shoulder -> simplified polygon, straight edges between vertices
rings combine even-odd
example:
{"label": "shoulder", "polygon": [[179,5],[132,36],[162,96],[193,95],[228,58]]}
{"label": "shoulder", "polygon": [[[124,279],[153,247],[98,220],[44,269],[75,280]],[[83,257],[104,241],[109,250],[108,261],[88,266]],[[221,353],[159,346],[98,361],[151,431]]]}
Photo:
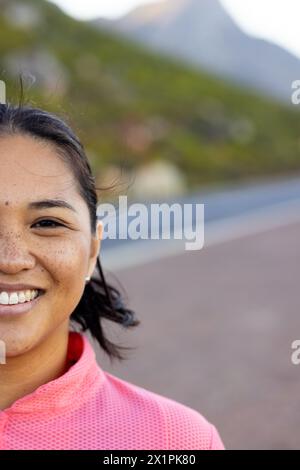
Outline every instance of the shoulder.
{"label": "shoulder", "polygon": [[166,449],[175,450],[224,450],[224,445],[215,426],[211,423],[200,413],[194,409],[175,400],[121,379],[107,372],[106,377],[110,385],[118,396],[118,402],[122,401],[125,405],[124,409],[132,413],[135,419],[139,419],[155,433],[161,433],[161,440],[165,442]]}
{"label": "shoulder", "polygon": [[157,401],[163,412],[166,422],[169,444],[169,449],[218,450],[216,449],[222,450],[224,447],[218,432],[214,425],[209,422],[200,412],[184,404],[167,397],[166,397],[152,393],[153,399]]}

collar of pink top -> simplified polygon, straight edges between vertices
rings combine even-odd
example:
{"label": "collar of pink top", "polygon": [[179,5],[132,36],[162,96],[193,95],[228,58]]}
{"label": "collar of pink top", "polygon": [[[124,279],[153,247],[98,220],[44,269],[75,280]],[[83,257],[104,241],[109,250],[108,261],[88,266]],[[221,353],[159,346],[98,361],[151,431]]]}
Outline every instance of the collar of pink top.
{"label": "collar of pink top", "polygon": [[17,400],[8,408],[0,412],[0,416],[3,414],[56,414],[67,411],[68,408],[74,409],[82,405],[99,387],[105,381],[105,376],[104,372],[97,363],[94,350],[85,336],[76,332],[69,332],[69,337],[66,372],[58,378],[40,386],[33,392]]}

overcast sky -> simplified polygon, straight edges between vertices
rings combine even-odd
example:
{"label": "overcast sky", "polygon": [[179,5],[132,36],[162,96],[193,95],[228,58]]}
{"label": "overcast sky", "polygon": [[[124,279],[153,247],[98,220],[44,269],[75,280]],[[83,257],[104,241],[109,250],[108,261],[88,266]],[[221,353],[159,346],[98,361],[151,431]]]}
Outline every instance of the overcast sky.
{"label": "overcast sky", "polygon": [[[300,12],[300,0],[219,0],[243,30],[256,36],[268,39],[284,47],[300,57],[300,36],[299,32]],[[88,19],[103,16],[113,18],[120,16],[126,13],[131,9],[139,5],[149,3],[153,3],[158,0],[112,0],[104,1],[86,0],[82,1],[66,0],[51,0],[70,14],[79,19]]]}

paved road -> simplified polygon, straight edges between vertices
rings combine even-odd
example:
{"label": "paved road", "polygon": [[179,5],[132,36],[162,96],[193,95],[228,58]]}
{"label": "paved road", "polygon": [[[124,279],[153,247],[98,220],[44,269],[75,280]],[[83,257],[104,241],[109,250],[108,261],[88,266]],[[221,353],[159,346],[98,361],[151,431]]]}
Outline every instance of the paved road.
{"label": "paved road", "polygon": [[[300,261],[299,251],[300,229],[300,211],[298,221],[294,220],[282,225],[270,224],[270,228],[222,238],[198,251],[186,252],[114,272],[129,296],[129,304],[137,313],[142,324],[134,330],[125,332],[115,325],[106,324],[109,337],[121,344],[136,347],[128,354],[129,360],[112,366],[102,353],[98,353],[98,360],[104,369],[126,380],[174,399],[198,410],[218,427],[227,448],[232,449],[300,449],[300,367],[291,363],[291,342],[300,338],[300,294],[299,283]],[[116,282],[115,276],[106,271],[109,281]]]}
{"label": "paved road", "polygon": [[[284,221],[289,223],[291,218],[299,218],[300,208],[300,177],[291,177],[286,179],[255,182],[226,187],[215,190],[197,192],[184,198],[173,201],[169,201],[169,205],[178,202],[182,212],[185,204],[189,204],[192,208],[192,220],[184,226],[185,231],[188,224],[194,233],[197,226],[197,233],[201,232],[201,222],[197,225],[195,206],[199,204],[204,205],[205,243],[211,243],[221,239],[228,238],[230,232],[240,233],[240,230],[248,231],[256,231],[263,226],[269,227],[271,223],[276,224],[280,218],[281,225]],[[115,239],[103,238],[101,249],[102,263],[108,268],[114,270],[143,264],[150,260],[157,259],[185,251],[185,236],[180,240],[174,240],[172,217],[167,217],[166,224],[154,217],[150,218],[151,211],[150,204],[145,204],[145,216],[139,217],[142,227],[149,227],[149,236],[153,228],[157,229],[160,239],[132,240],[129,236],[125,239],[119,238]],[[137,215],[131,217],[125,212],[120,212],[127,214],[123,220],[123,228],[130,225]],[[171,240],[164,240],[162,235],[170,223]],[[119,217],[117,212],[113,217],[116,222],[117,234],[118,238]],[[274,221],[269,222],[270,216]]]}

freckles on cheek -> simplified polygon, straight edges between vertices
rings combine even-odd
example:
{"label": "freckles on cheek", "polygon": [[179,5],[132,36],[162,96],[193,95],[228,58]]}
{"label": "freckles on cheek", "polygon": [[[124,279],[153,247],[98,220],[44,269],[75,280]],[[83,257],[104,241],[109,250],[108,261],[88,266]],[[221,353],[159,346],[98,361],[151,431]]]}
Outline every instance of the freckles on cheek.
{"label": "freckles on cheek", "polygon": [[67,242],[69,243],[60,243],[48,249],[47,259],[44,258],[44,267],[48,272],[49,284],[49,289],[48,302],[46,302],[46,296],[44,304],[47,309],[48,317],[53,324],[69,317],[80,300],[84,290],[85,284],[84,279],[85,279],[88,262],[88,255],[86,245],[82,244]]}
{"label": "freckles on cheek", "polygon": [[85,275],[87,267],[87,253],[86,247],[80,244],[66,243],[57,248],[57,247],[50,252],[48,252],[48,263],[52,278],[54,279],[64,288],[77,282],[81,282]]}

